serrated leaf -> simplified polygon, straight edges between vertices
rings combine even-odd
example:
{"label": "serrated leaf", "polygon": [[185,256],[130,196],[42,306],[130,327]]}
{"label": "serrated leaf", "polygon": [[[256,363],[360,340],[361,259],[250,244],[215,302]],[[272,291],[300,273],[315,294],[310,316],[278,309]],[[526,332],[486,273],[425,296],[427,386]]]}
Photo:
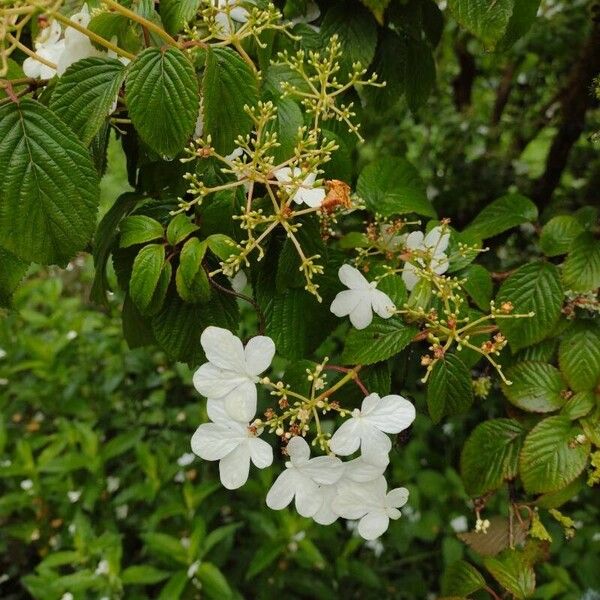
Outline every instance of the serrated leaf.
{"label": "serrated leaf", "polygon": [[207,52],[206,65],[202,83],[203,94],[204,132],[211,136],[213,147],[222,154],[228,154],[234,149],[235,141],[239,135],[244,136],[252,129],[252,121],[249,115],[244,111],[244,106],[254,106],[258,100],[257,79],[252,71],[239,54],[228,48],[212,48]]}
{"label": "serrated leaf", "polygon": [[449,353],[436,363],[430,374],[427,389],[427,402],[429,413],[434,423],[439,422],[443,416],[450,416],[464,412],[470,407],[473,401],[473,393],[469,371],[458,355]]}
{"label": "serrated leaf", "polygon": [[491,2],[487,0],[449,0],[448,5],[455,19],[466,29],[482,40],[486,47],[491,48],[504,36],[513,11],[515,0],[495,0]]}
{"label": "serrated leaf", "polygon": [[411,213],[432,217],[437,216],[427,197],[424,185],[416,169],[406,159],[391,157],[384,157],[368,165],[362,170],[357,183],[357,193],[365,202],[370,212],[388,216]]}
{"label": "serrated leaf", "polygon": [[436,78],[436,68],[434,58],[430,47],[428,43],[420,39],[409,36],[406,40],[406,57],[402,65],[404,68],[404,89],[408,106],[414,113],[425,103],[431,92],[435,84]]}
{"label": "serrated leaf", "polygon": [[129,247],[134,245],[141,244],[161,238],[165,235],[162,224],[156,220],[145,215],[133,215],[124,218],[120,223],[119,228],[120,233],[119,246],[123,248]]}
{"label": "serrated leaf", "polygon": [[491,275],[488,270],[480,265],[470,265],[464,272],[460,273],[459,277],[466,280],[463,287],[471,297],[479,308],[485,311],[489,310],[489,305],[493,290],[493,285]]}
{"label": "serrated leaf", "polygon": [[64,264],[78,251],[85,248],[94,230],[99,198],[99,185],[97,173],[87,150],[67,126],[50,110],[34,100],[24,98],[18,103],[11,102],[0,107],[0,199],[0,245],[23,260],[49,264],[53,263]]}
{"label": "serrated leaf", "polygon": [[529,493],[542,493],[556,491],[566,486],[582,472],[586,465],[591,443],[587,439],[581,444],[576,437],[584,432],[566,416],[552,416],[543,420],[529,433],[524,442],[520,457],[520,474],[525,490]]}
{"label": "serrated leaf", "polygon": [[9,305],[11,297],[13,293],[25,275],[30,263],[23,261],[4,249],[0,248],[0,306],[5,306]]}
{"label": "serrated leaf", "polygon": [[582,292],[594,290],[600,286],[600,240],[596,239],[592,233],[586,232],[576,238],[564,263],[562,275],[565,287],[574,291],[578,291]]}
{"label": "serrated leaf", "polygon": [[160,311],[164,303],[170,283],[172,275],[172,268],[171,263],[165,261],[162,267],[158,281],[150,302],[144,313],[145,315],[150,316],[154,315]]}
{"label": "serrated leaf", "polygon": [[556,256],[567,253],[570,249],[575,239],[584,231],[583,227],[575,217],[570,215],[562,215],[552,218],[543,228],[540,237],[540,247],[546,256]]}
{"label": "serrated leaf", "polygon": [[235,241],[229,236],[222,234],[214,234],[209,236],[206,240],[209,248],[213,254],[223,261],[230,257],[233,254],[237,254],[238,250]]}
{"label": "serrated leaf", "polygon": [[165,28],[170,34],[174,35],[181,31],[186,24],[194,17],[199,6],[199,0],[161,0],[160,7],[160,16]]}
{"label": "serrated leaf", "polygon": [[449,565],[444,572],[441,583],[442,595],[448,596],[466,597],[485,587],[486,583],[484,579],[477,569],[465,561],[459,560]]}
{"label": "serrated leaf", "polygon": [[514,9],[508,24],[504,35],[495,48],[502,51],[509,48],[529,31],[536,18],[538,10],[541,0],[519,0],[514,2]]}
{"label": "serrated leaf", "polygon": [[581,391],[574,394],[567,400],[560,413],[572,420],[576,420],[586,416],[593,410],[596,405],[596,400],[594,392],[590,391]]}
{"label": "serrated leaf", "polygon": [[174,246],[180,243],[194,232],[199,230],[198,226],[190,221],[189,217],[184,214],[177,214],[169,223],[166,234],[167,240],[170,245]]}
{"label": "serrated leaf", "polygon": [[161,49],[152,47],[144,50],[129,65],[125,82],[126,100],[130,117],[136,130],[140,136],[151,148],[164,157],[174,157],[182,150],[193,133],[197,118],[199,105],[198,84],[193,66],[184,53],[175,48]]}
{"label": "serrated leaf", "polygon": [[149,244],[141,249],[134,260],[131,278],[129,285],[129,293],[136,307],[143,313],[149,308],[155,291],[159,282],[160,277],[165,258],[165,253],[164,246],[157,244]]}
{"label": "serrated leaf", "polygon": [[299,129],[304,123],[302,111],[296,102],[289,98],[282,98],[279,96],[274,99],[277,110],[276,119],[268,124],[268,129],[276,133],[280,146],[274,149],[273,153],[276,164],[284,161],[292,157],[293,155]]}
{"label": "serrated leaf", "polygon": [[513,193],[501,197],[485,207],[464,231],[474,236],[483,239],[491,238],[521,224],[537,220],[538,214],[536,205],[530,200],[521,194]]}
{"label": "serrated leaf", "polygon": [[499,329],[507,337],[513,352],[542,340],[550,333],[560,317],[563,297],[563,293],[558,272],[554,265],[543,262],[534,262],[522,266],[503,283],[497,295],[496,306],[500,306],[505,302],[511,302],[514,308],[511,314],[522,314],[535,313],[532,317],[499,319]]}
{"label": "serrated leaf", "polygon": [[568,330],[559,344],[559,361],[560,367],[572,390],[576,391],[591,390],[595,388],[600,381],[600,327],[592,323],[581,322]]}
{"label": "serrated leaf", "polygon": [[111,108],[115,101],[125,75],[125,67],[121,62],[115,59],[100,57],[90,57],[73,63],[58,80],[50,100],[50,108],[74,131],[84,144],[88,145],[107,119]]}
{"label": "serrated leaf", "polygon": [[466,441],[461,456],[461,473],[465,486],[466,491],[472,496],[480,496],[489,491],[498,489],[504,481],[513,479],[517,476],[519,454],[527,430],[516,420],[502,418],[489,420],[478,425]]}
{"label": "serrated leaf", "polygon": [[525,559],[521,552],[514,550],[509,550],[497,558],[491,557],[484,558],[484,566],[502,587],[510,592],[513,596],[519,600],[523,600],[530,597],[535,592],[535,574],[533,568]]}
{"label": "serrated leaf", "polygon": [[207,249],[207,245],[206,241],[201,241],[196,238],[192,238],[185,243],[180,254],[180,261],[176,276],[176,282],[177,290],[182,299],[189,303],[206,302],[211,298],[211,290],[207,274],[202,266],[202,262]]}
{"label": "serrated leaf", "polygon": [[562,393],[567,390],[567,385],[559,370],[551,365],[536,361],[525,361],[517,364],[509,369],[506,376],[512,385],[502,384],[502,390],[512,404],[526,411],[540,413],[551,412],[559,409],[565,404],[565,398]]}
{"label": "serrated leaf", "polygon": [[395,317],[385,320],[379,317],[375,316],[371,325],[362,330],[351,329],[346,338],[341,362],[348,364],[361,364],[368,365],[385,360],[399,353],[407,346],[418,331],[415,327],[407,326],[402,319]]}
{"label": "serrated leaf", "polygon": [[535,505],[540,508],[549,509],[557,508],[561,506],[577,495],[581,490],[584,484],[584,478],[581,476],[563,488],[557,491],[541,495],[535,501]]}

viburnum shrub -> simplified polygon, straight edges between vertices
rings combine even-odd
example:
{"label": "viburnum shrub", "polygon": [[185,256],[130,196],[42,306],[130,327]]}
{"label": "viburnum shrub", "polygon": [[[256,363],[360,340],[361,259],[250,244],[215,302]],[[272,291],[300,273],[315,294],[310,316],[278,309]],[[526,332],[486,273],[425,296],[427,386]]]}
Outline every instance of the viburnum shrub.
{"label": "viburnum shrub", "polygon": [[[403,93],[413,111],[427,98],[435,76],[432,54],[444,22],[433,1],[390,2],[383,0],[332,4],[323,15],[312,1],[169,0],[90,4],[73,11],[59,1],[19,0],[0,9],[2,41],[0,120],[0,297],[7,303],[31,263],[66,265],[79,251],[92,252],[96,271],[90,299],[99,305],[122,299],[123,331],[129,346],[158,345],[172,358],[197,368],[192,383],[207,402],[208,423],[200,424],[191,441],[192,450],[205,461],[218,461],[221,482],[230,490],[246,484],[251,468],[275,467],[276,476],[265,498],[266,506],[280,511],[293,503],[298,513],[326,526],[339,518],[358,521],[358,533],[369,541],[382,535],[410,498],[404,484],[385,473],[391,451],[409,432],[417,411],[398,374],[417,373],[434,424],[484,402],[497,386],[507,400],[490,411],[497,416],[475,426],[462,451],[461,472],[476,515],[474,532],[462,534],[497,584],[517,598],[529,597],[535,589],[534,564],[543,561],[550,536],[543,523],[554,517],[573,536],[573,521],[557,508],[600,480],[600,248],[596,208],[588,207],[539,223],[537,205],[514,188],[486,205],[468,225],[457,230],[432,198],[414,166],[404,157],[387,156],[365,164],[355,182],[352,177],[353,149],[362,142],[361,114],[382,109]],[[451,17],[491,49],[509,48],[532,24],[539,2],[449,0]],[[509,271],[494,272],[487,240],[531,223],[529,262]],[[100,177],[111,170],[105,155],[112,133],[121,141],[131,188],[114,200],[97,225]],[[457,598],[492,588],[473,565],[459,560],[444,574],[443,593]],[[255,311],[254,328],[240,330],[240,306]],[[494,516],[486,506],[494,496],[502,498],[500,514]]]}

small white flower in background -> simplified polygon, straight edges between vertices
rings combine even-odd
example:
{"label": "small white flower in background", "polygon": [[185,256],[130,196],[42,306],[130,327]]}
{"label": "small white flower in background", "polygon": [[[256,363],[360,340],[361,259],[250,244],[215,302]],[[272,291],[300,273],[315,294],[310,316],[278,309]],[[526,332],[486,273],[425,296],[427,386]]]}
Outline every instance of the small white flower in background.
{"label": "small white flower in background", "polygon": [[179,483],[183,483],[185,480],[185,474],[183,471],[179,470],[175,475],[173,479],[174,482]]}
{"label": "small white flower in background", "polygon": [[201,561],[197,560],[188,567],[187,573],[187,577],[190,579],[194,577],[197,572],[199,567],[200,567]]}
{"label": "small white flower in background", "polygon": [[306,441],[300,437],[292,437],[287,446],[287,452],[290,460],[286,464],[286,469],[278,477],[268,492],[266,499],[267,506],[274,510],[280,510],[286,507],[295,499],[295,508],[300,515],[306,517],[313,517],[321,507],[324,501],[323,488],[319,487],[335,484],[342,476],[344,467],[342,462],[336,457],[330,456],[321,456],[310,459],[310,449]]}
{"label": "small white flower in background", "polygon": [[128,514],[128,506],[127,504],[123,504],[116,507],[115,512],[116,518],[120,520],[127,518]]}
{"label": "small white flower in background", "polygon": [[371,550],[376,557],[380,557],[384,551],[384,546],[380,539],[376,539],[374,540],[368,540],[364,545]]}
{"label": "small white flower in background", "polygon": [[348,289],[338,293],[332,303],[330,309],[332,313],[339,317],[349,316],[352,324],[356,329],[364,329],[371,323],[374,311],[381,317],[385,319],[391,317],[396,307],[390,298],[383,292],[376,289],[377,283],[368,281],[357,269],[345,263],[339,268],[338,276],[340,280]]}
{"label": "small white flower in background", "polygon": [[8,385],[9,381],[8,379],[4,378],[0,378],[0,385],[3,386]]}
{"label": "small white flower in background", "polygon": [[183,467],[188,466],[193,463],[195,459],[195,455],[192,453],[184,453],[184,454],[180,456],[177,460],[177,462],[178,466]]}
{"label": "small white flower in background", "polygon": [[7,354],[6,351],[2,348],[0,348],[0,359],[4,359],[5,358]]}
{"label": "small white flower in background", "polygon": [[106,488],[109,493],[113,493],[114,492],[119,488],[120,484],[120,478],[112,476],[108,476],[106,482]]}
{"label": "small white flower in background", "polygon": [[357,451],[360,447],[362,455],[370,464],[388,464],[388,455],[392,446],[391,441],[387,434],[396,434],[407,428],[414,421],[416,413],[413,404],[399,395],[389,395],[382,398],[376,393],[372,393],[364,399],[360,409],[353,409],[351,418],[345,421],[336,431],[331,438],[329,446],[334,453],[344,456],[349,455]]}
{"label": "small white flower in background", "polygon": [[276,179],[283,184],[292,184],[283,186],[286,192],[290,193],[294,192],[293,201],[298,204],[305,204],[313,208],[320,207],[326,196],[326,192],[324,187],[313,187],[317,177],[317,173],[311,173],[304,177],[301,183],[291,183],[302,175],[302,170],[297,167],[284,167],[277,170],[273,173]]}
{"label": "small white flower in background", "polygon": [[217,0],[216,5],[218,9],[223,9],[229,6],[237,5],[229,11],[229,19],[226,13],[222,12],[218,12],[215,16],[215,20],[219,27],[221,35],[226,36],[230,35],[232,31],[230,20],[238,23],[245,23],[248,19],[249,13],[243,6],[239,6],[238,0]]}
{"label": "small white flower in background", "polygon": [[388,528],[390,519],[396,520],[402,515],[398,509],[406,504],[408,497],[408,490],[404,488],[396,488],[387,493],[387,482],[381,477],[372,482],[364,483],[348,483],[340,486],[340,490],[333,502],[333,510],[342,517],[348,519],[360,519],[358,526],[358,532],[364,539],[371,540],[375,539],[382,535]]}
{"label": "small white flower in background", "polygon": [[67,492],[67,496],[70,502],[73,503],[77,503],[80,498],[82,494],[82,490],[72,490]]}
{"label": "small white flower in background", "polygon": [[[271,446],[265,441],[257,437],[263,432],[250,425],[241,423],[233,419],[218,405],[214,407],[212,418],[215,422],[200,425],[192,437],[191,444],[193,452],[201,458],[210,461],[219,460],[219,471],[222,484],[228,489],[237,489],[247,482],[251,462],[260,469],[270,466],[273,460],[273,454]],[[220,409],[221,413],[217,414]]]}
{"label": "small white flower in background", "polygon": [[72,593],[68,592],[67,592],[62,595],[60,600],[74,600],[74,597]]}
{"label": "small white flower in background", "polygon": [[466,532],[468,529],[468,521],[466,516],[462,515],[452,519],[450,522],[450,525],[454,532],[459,533]]}
{"label": "small white flower in background", "polygon": [[[415,231],[409,234],[406,239],[405,245],[408,250],[420,252],[425,252],[432,255],[428,265],[423,257],[416,256],[411,260],[422,268],[427,266],[436,274],[440,275],[446,272],[449,266],[449,261],[445,252],[448,246],[451,234],[447,231],[444,232],[442,226],[436,226],[426,236],[420,231]],[[412,290],[420,279],[420,277],[414,264],[407,262],[404,267],[402,275],[403,280],[408,290]]]}
{"label": "small white flower in background", "polygon": [[33,487],[33,481],[30,479],[25,479],[27,480],[22,480],[20,483],[20,487],[25,491],[30,491]]}
{"label": "small white flower in background", "polygon": [[212,326],[208,326],[201,335],[201,344],[209,362],[204,364],[194,373],[193,382],[197,391],[208,399],[207,408],[209,416],[215,422],[212,413],[218,418],[221,412],[218,408],[218,404],[224,404],[225,409],[231,418],[246,424],[252,420],[256,412],[257,400],[256,384],[259,380],[259,375],[269,367],[275,353],[275,346],[271,337],[259,336],[250,339],[245,348],[240,339],[228,330]]}
{"label": "small white flower in background", "polygon": [[233,277],[229,279],[232,288],[235,292],[240,293],[244,290],[246,286],[248,281],[246,273],[242,270],[239,270]]}
{"label": "small white flower in background", "polygon": [[73,330],[69,330],[71,331],[67,332],[66,337],[69,341],[74,340],[78,335],[77,331]]}
{"label": "small white flower in background", "polygon": [[109,573],[110,567],[109,563],[106,559],[102,559],[98,564],[96,569],[95,572],[96,575],[105,575]]}
{"label": "small white flower in background", "polygon": [[[65,42],[61,37],[62,31],[59,21],[52,21],[50,25],[43,30],[34,44],[35,50],[38,55],[52,63],[57,64],[64,50]],[[38,61],[32,57],[28,57],[23,63],[22,67],[25,75],[32,78],[50,79],[56,74],[56,70]]]}

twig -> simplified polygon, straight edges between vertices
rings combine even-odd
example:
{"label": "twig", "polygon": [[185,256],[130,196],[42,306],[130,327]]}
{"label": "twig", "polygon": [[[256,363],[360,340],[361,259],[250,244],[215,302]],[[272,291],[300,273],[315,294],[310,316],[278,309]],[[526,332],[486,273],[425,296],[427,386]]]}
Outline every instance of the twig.
{"label": "twig", "polygon": [[[365,397],[369,395],[369,392],[364,384],[358,375],[354,376],[354,381],[361,390]],[[350,373],[351,369],[334,365],[327,364],[324,368],[327,369],[345,373]]]}

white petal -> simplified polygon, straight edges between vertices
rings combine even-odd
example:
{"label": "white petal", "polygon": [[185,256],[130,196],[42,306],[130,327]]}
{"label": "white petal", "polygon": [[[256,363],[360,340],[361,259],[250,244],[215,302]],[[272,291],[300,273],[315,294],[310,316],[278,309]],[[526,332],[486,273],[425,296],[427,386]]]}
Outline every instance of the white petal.
{"label": "white petal", "polygon": [[315,208],[321,206],[322,203],[326,196],[325,188],[313,188],[311,189],[302,189],[298,191],[294,197],[294,201],[299,204],[304,203],[310,207]]}
{"label": "white petal", "polygon": [[351,418],[346,421],[336,430],[331,439],[329,445],[330,449],[336,454],[343,456],[347,456],[357,451],[360,445],[359,426],[357,419]]}
{"label": "white petal", "polygon": [[266,336],[256,336],[249,340],[246,346],[245,350],[246,372],[252,375],[257,376],[267,369],[270,366],[275,354],[275,345],[272,339]]}
{"label": "white petal", "polygon": [[[242,270],[240,270],[233,276],[235,277],[230,278],[230,283],[232,288],[235,292],[240,293],[244,290],[247,284],[248,280],[246,273]],[[194,137],[199,137],[198,135]]]}
{"label": "white petal", "polygon": [[346,463],[345,464],[345,476],[348,480],[360,483],[369,482],[381,477],[387,466],[387,464],[374,464],[369,462],[362,456]]}
{"label": "white petal", "polygon": [[351,519],[358,519],[365,515],[371,509],[376,508],[377,504],[374,502],[372,490],[367,486],[371,484],[361,484],[353,482],[342,482],[338,487],[338,492],[332,503],[332,510],[342,518]]}
{"label": "white petal", "polygon": [[313,517],[321,507],[324,499],[323,495],[316,484],[308,478],[305,478],[299,482],[296,488],[295,501],[295,506],[297,513],[304,517]]}
{"label": "white petal", "polygon": [[301,436],[294,436],[288,443],[286,448],[289,458],[294,466],[301,466],[307,463],[310,457],[310,449],[306,441]]}
{"label": "white petal", "polygon": [[358,526],[358,532],[365,540],[373,540],[381,536],[387,529],[389,525],[389,518],[383,510],[370,512],[361,519]]}
{"label": "white petal", "polygon": [[448,270],[449,266],[449,260],[445,254],[435,255],[430,264],[431,269],[438,275],[444,274]]}
{"label": "white petal", "polygon": [[349,315],[357,306],[363,300],[363,296],[362,292],[358,292],[355,290],[343,290],[337,294],[330,307],[331,312],[338,317],[343,317]]}
{"label": "white petal", "polygon": [[406,247],[411,250],[420,249],[424,248],[423,247],[424,234],[420,231],[412,231],[407,237],[405,243]]}
{"label": "white petal", "polygon": [[290,504],[295,494],[298,474],[294,469],[288,468],[279,475],[267,494],[266,499],[266,503],[268,507],[274,510],[281,510]]}
{"label": "white petal", "polygon": [[445,252],[449,244],[450,236],[449,230],[442,234],[442,227],[438,226],[435,227],[425,236],[423,244],[426,248],[438,255]]}
{"label": "white petal", "polygon": [[374,392],[364,398],[362,402],[360,412],[363,417],[368,415],[375,410],[381,401],[380,395]]}
{"label": "white petal", "polygon": [[352,324],[357,330],[362,330],[369,326],[372,321],[373,316],[370,297],[366,292],[365,295],[350,314],[349,316]]}
{"label": "white petal", "polygon": [[233,370],[238,373],[244,373],[244,350],[241,340],[230,331],[226,329],[212,326],[208,326],[203,332],[201,336],[201,344],[209,361],[216,366],[225,369]]}
{"label": "white petal", "polygon": [[392,434],[398,433],[409,427],[414,420],[416,415],[415,407],[412,403],[401,396],[397,395],[388,395],[381,399],[377,406],[371,410],[366,418],[368,422],[384,432]]}
{"label": "white petal", "polygon": [[22,67],[24,73],[26,77],[32,78],[36,78],[40,77],[41,68],[42,64],[33,58],[29,57],[24,60]]}
{"label": "white petal", "polygon": [[393,314],[396,307],[388,295],[381,291],[374,288],[371,292],[371,305],[376,314],[385,319],[390,318]]}
{"label": "white petal", "polygon": [[402,274],[402,279],[408,291],[412,291],[415,286],[420,278],[414,266],[410,263],[405,263]]}
{"label": "white petal", "polygon": [[320,456],[310,460],[308,463],[300,468],[302,473],[320,485],[330,485],[336,483],[341,477],[344,470],[344,466],[342,462],[339,458],[330,456]]}
{"label": "white petal", "polygon": [[221,398],[227,395],[241,385],[248,382],[248,378],[228,370],[221,369],[210,363],[205,363],[194,373],[193,380],[194,386],[199,393],[208,398]]}
{"label": "white petal", "polygon": [[348,264],[344,264],[339,268],[338,277],[343,284],[350,289],[359,290],[370,290],[371,288],[369,283],[359,270]]}
{"label": "white petal", "polygon": [[219,461],[219,470],[221,482],[225,488],[232,490],[243,486],[246,482],[248,478],[250,463],[250,455],[247,443],[243,443]]}
{"label": "white petal", "polygon": [[365,459],[374,464],[386,464],[390,461],[388,456],[392,446],[390,438],[385,433],[374,427],[364,423],[361,429],[361,453]]}
{"label": "white petal", "polygon": [[291,182],[292,178],[292,171],[290,167],[283,167],[280,169],[276,170],[273,174],[278,181],[282,183],[287,183]]}
{"label": "white petal", "polygon": [[264,440],[257,438],[250,438],[248,442],[248,446],[250,454],[250,457],[253,463],[257,468],[262,469],[271,465],[273,461],[273,452],[271,446]]}
{"label": "white petal", "polygon": [[322,525],[330,525],[338,519],[338,515],[332,510],[332,503],[337,494],[337,485],[328,485],[320,488],[320,492],[323,499],[320,509],[313,516],[314,521]]}
{"label": "white petal", "polygon": [[234,450],[240,443],[239,435],[223,424],[207,423],[199,426],[193,435],[191,441],[191,447],[193,452],[202,459],[211,461],[221,459]]}
{"label": "white petal", "polygon": [[233,20],[237,22],[243,23],[247,22],[249,14],[245,8],[239,6],[234,8],[230,10],[230,15]]}
{"label": "white petal", "polygon": [[407,503],[409,496],[409,492],[407,488],[402,487],[400,488],[396,488],[392,490],[387,494],[386,499],[386,506],[393,508],[399,508],[403,506]]}
{"label": "white petal", "polygon": [[230,417],[235,420],[240,422],[247,423],[253,419],[256,413],[257,405],[257,392],[256,385],[252,382],[247,380],[237,387],[224,397],[224,402],[225,408]]}

